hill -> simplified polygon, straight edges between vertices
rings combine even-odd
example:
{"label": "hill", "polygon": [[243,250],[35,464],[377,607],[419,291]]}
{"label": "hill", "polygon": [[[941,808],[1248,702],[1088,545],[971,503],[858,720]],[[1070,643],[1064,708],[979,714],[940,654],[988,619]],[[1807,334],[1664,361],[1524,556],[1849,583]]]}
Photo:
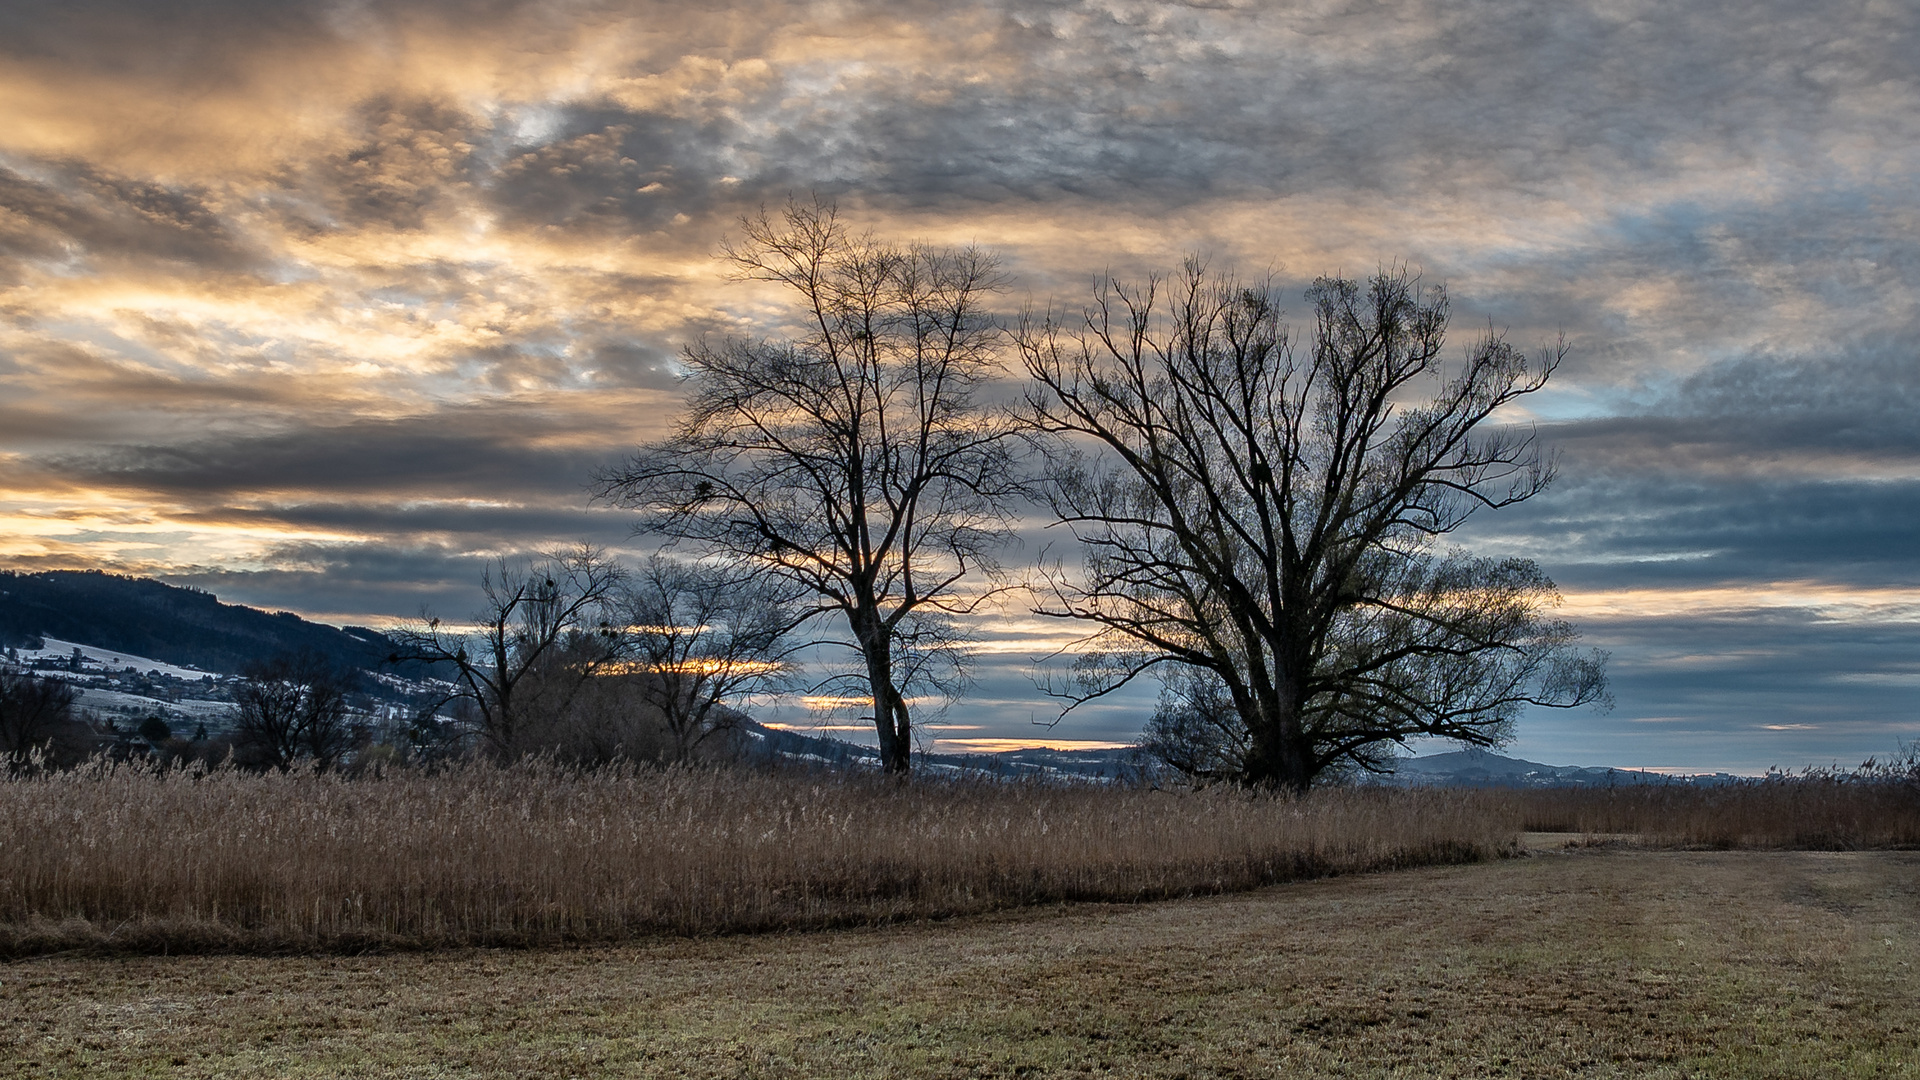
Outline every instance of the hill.
{"label": "hill", "polygon": [[[915,752],[915,768],[936,774],[1093,781],[1119,781],[1136,779],[1141,774],[1136,751],[1132,747],[1098,750],[1058,750],[1038,747],[1007,751],[959,753]],[[874,747],[800,730],[768,727],[746,719],[742,724],[756,754],[839,767],[880,768],[879,756]]]}
{"label": "hill", "polygon": [[1602,787],[1650,783],[1704,785],[1730,782],[1737,778],[1724,774],[1681,776],[1604,767],[1556,766],[1504,756],[1476,748],[1400,760],[1394,773],[1370,778],[1371,783],[1402,786],[1531,788]]}
{"label": "hill", "polygon": [[272,613],[219,601],[214,594],[155,581],[90,570],[23,573],[0,571],[0,646],[37,647],[42,638],[56,638],[223,674],[235,674],[251,662],[282,652],[315,651],[351,669],[374,670],[390,654],[395,644],[382,632],[364,627],[336,627],[308,621],[288,612]]}

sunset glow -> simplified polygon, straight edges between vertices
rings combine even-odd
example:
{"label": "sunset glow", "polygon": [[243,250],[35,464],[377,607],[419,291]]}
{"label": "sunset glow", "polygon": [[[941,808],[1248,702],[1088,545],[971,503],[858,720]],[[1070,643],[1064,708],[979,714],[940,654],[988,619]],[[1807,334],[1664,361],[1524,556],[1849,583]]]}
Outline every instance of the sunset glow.
{"label": "sunset glow", "polygon": [[[1284,286],[1298,339],[1311,315],[1300,292],[1316,275],[1404,264],[1450,290],[1457,344],[1494,326],[1527,351],[1565,335],[1572,352],[1546,391],[1499,419],[1532,428],[1560,454],[1557,485],[1442,542],[1537,560],[1561,586],[1565,615],[1614,656],[1615,711],[1528,716],[1515,752],[1555,762],[1679,761],[1744,770],[1884,752],[1920,733],[1920,256],[1920,16],[1911,5],[1327,4],[992,3],[988,4],[344,3],[194,3],[24,5],[0,23],[0,568],[97,568],[207,588],[225,600],[367,625],[470,615],[487,561],[581,539],[634,559],[655,547],[626,514],[590,499],[592,476],[677,420],[681,348],[705,335],[781,336],[798,315],[775,290],[729,281],[716,252],[746,212],[817,194],[881,237],[991,248],[1011,280],[998,314],[1081,311],[1096,275],[1166,273],[1188,251]],[[1065,670],[1081,628],[1032,615],[1033,596],[1011,591],[972,619],[974,691],[943,714],[982,732],[942,748],[1105,748],[1130,742],[1154,707],[1155,684],[1089,706],[1030,739],[1061,707],[1039,687]],[[1003,558],[1017,581],[1038,560],[1079,558],[1037,515]],[[776,725],[872,710],[866,699],[818,694],[768,707]]]}

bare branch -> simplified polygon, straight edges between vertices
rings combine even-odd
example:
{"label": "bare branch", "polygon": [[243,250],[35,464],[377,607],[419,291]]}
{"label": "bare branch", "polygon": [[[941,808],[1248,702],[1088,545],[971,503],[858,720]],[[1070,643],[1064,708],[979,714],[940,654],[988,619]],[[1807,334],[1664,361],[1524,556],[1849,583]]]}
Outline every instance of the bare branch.
{"label": "bare branch", "polygon": [[[1044,499],[1083,547],[1081,574],[1042,573],[1050,598],[1038,613],[1093,623],[1106,654],[1130,660],[1082,669],[1078,701],[1110,691],[1145,672],[1175,665],[1151,733],[1201,774],[1302,789],[1327,770],[1376,767],[1392,744],[1416,734],[1496,742],[1524,704],[1569,706],[1603,699],[1602,657],[1574,652],[1571,627],[1544,617],[1558,596],[1532,563],[1433,556],[1429,546],[1480,510],[1517,504],[1543,490],[1554,472],[1532,435],[1485,428],[1502,407],[1543,387],[1566,347],[1531,361],[1491,332],[1471,346],[1456,376],[1444,379],[1441,356],[1448,319],[1446,293],[1395,269],[1363,282],[1323,277],[1307,293],[1315,315],[1312,337],[1295,350],[1271,282],[1248,285],[1190,259],[1177,280],[1101,284],[1078,332],[1029,312],[1014,335],[1029,375],[1025,419],[1056,439]],[[1192,752],[1195,733],[1220,733],[1224,723],[1239,733],[1220,744],[1236,764]]]}
{"label": "bare branch", "polygon": [[1009,515],[1026,490],[1014,453],[1022,430],[1011,416],[985,407],[977,396],[998,373],[1003,333],[984,305],[1004,285],[994,257],[977,249],[898,248],[850,231],[831,206],[817,201],[746,219],[739,238],[722,248],[739,278],[778,283],[798,300],[806,328],[788,340],[699,342],[685,351],[690,391],[687,414],[670,438],[638,451],[624,466],[599,477],[600,497],[640,512],[639,528],[752,566],[794,593],[815,596],[845,617],[849,643],[860,656],[886,768],[903,771],[910,765],[913,729],[906,701],[918,691],[953,691],[964,670],[964,642],[944,614],[970,612],[975,602],[955,591],[968,579],[1002,577],[994,552],[1007,539]]}

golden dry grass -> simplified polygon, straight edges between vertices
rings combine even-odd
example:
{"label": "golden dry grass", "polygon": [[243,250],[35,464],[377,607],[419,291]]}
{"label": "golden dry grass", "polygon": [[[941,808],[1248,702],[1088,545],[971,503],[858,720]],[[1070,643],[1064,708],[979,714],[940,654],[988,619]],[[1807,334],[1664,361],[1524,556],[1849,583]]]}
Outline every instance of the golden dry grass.
{"label": "golden dry grass", "polygon": [[1771,1078],[1920,1076],[1920,854],[1591,851],[1314,881],[1171,904],[1056,906],[939,922],[806,933],[683,939],[562,950],[465,950],[380,956],[37,958],[0,965],[0,1076],[917,1078],[1028,1077],[1498,1077]]}
{"label": "golden dry grass", "polygon": [[399,771],[368,780],[313,773],[195,772],[98,763],[87,769],[0,781],[0,956],[79,948],[137,951],[340,950],[607,941],[660,932],[695,934],[878,923],[1067,900],[1139,900],[1236,890],[1299,877],[1484,858],[1513,848],[1519,819],[1498,796],[1463,792],[1331,791],[1296,800],[1223,791],[1177,794],[1088,786],[914,781],[841,774],[611,768],[581,771],[531,764],[504,770],[475,765],[438,772]]}
{"label": "golden dry grass", "polygon": [[1652,784],[1602,788],[1517,791],[1507,795],[1529,831],[1629,836],[1647,845],[1717,849],[1790,848],[1833,850],[1920,848],[1920,776],[1867,782],[1839,774],[1773,779],[1715,787]]}

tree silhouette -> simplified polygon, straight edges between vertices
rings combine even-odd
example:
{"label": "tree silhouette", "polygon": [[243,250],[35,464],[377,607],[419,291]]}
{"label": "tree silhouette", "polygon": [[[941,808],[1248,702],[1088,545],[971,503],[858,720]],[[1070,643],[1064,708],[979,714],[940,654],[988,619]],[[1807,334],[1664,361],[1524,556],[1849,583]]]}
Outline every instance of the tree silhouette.
{"label": "tree silhouette", "polygon": [[974,611],[983,593],[965,591],[962,583],[997,575],[992,550],[1002,542],[1021,487],[1009,443],[1016,425],[978,402],[981,385],[997,374],[1000,331],[984,304],[1001,284],[993,258],[979,251],[891,246],[849,231],[831,206],[791,204],[777,222],[764,213],[744,222],[744,236],[724,249],[738,279],[774,283],[799,301],[796,326],[785,339],[702,341],[684,351],[690,394],[687,413],[671,438],[644,448],[601,480],[602,495],[643,513],[639,528],[741,559],[816,602],[816,611],[841,617],[858,669],[846,672],[871,702],[883,767],[896,772],[910,768],[913,725],[908,699],[919,690],[952,690],[964,672],[952,616]]}
{"label": "tree silhouette", "polygon": [[1449,315],[1444,290],[1422,287],[1405,272],[1382,272],[1366,283],[1323,277],[1307,293],[1315,314],[1313,338],[1301,348],[1290,341],[1272,285],[1247,286],[1192,259],[1172,283],[1106,284],[1076,327],[1030,316],[1016,337],[1031,381],[1026,415],[1055,441],[1045,498],[1085,553],[1078,574],[1055,563],[1043,572],[1041,614],[1094,625],[1073,685],[1057,692],[1079,703],[1167,665],[1202,671],[1200,709],[1176,705],[1163,732],[1195,759],[1218,763],[1219,753],[1195,754],[1191,740],[1210,729],[1225,738],[1236,780],[1301,791],[1330,769],[1381,767],[1395,745],[1416,734],[1485,745],[1500,741],[1525,705],[1567,707],[1604,699],[1603,656],[1575,651],[1573,627],[1547,615],[1558,594],[1533,562],[1434,551],[1435,542],[1479,510],[1514,505],[1544,490],[1553,472],[1531,435],[1490,422],[1502,408],[1544,386],[1565,348],[1531,361],[1491,332],[1470,345],[1450,376],[1441,356]]}

